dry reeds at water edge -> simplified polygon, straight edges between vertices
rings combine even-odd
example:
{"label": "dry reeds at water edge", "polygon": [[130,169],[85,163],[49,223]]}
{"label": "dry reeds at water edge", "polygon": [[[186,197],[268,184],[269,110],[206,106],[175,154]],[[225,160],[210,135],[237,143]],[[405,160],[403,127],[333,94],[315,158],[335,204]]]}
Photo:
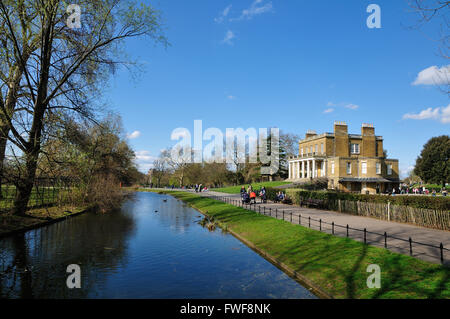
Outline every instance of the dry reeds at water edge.
{"label": "dry reeds at water edge", "polygon": [[203,218],[199,223],[202,227],[206,227],[209,231],[214,231],[218,225],[216,221],[212,217],[210,218],[206,216],[206,217]]}

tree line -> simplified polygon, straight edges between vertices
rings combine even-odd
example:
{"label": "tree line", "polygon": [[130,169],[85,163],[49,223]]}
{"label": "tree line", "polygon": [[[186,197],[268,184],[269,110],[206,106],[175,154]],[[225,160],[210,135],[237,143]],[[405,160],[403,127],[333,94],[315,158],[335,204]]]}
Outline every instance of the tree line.
{"label": "tree line", "polygon": [[98,102],[107,79],[121,66],[133,67],[133,63],[124,57],[124,40],[143,36],[157,43],[168,44],[163,34],[160,12],[147,5],[137,5],[134,1],[122,0],[81,0],[76,2],[82,9],[81,26],[76,30],[67,21],[71,14],[67,9],[67,2],[58,0],[0,0],[0,169],[1,183],[11,183],[17,189],[11,214],[24,216],[36,177],[54,176],[77,177],[84,187],[86,196],[96,197],[94,190],[109,189],[121,182],[130,181],[137,172],[132,163],[134,155],[121,132],[120,120],[106,113],[102,105]]}

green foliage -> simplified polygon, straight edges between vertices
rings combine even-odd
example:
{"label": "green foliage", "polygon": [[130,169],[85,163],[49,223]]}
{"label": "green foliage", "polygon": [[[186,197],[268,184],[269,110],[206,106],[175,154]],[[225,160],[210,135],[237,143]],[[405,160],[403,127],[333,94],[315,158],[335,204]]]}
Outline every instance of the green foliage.
{"label": "green foliage", "polygon": [[[373,195],[358,194],[326,191],[311,191],[299,189],[286,189],[286,194],[292,199],[293,203],[298,205],[303,201],[310,199],[318,199],[324,201],[324,206],[329,209],[334,210],[336,209],[338,200],[359,201],[364,202],[383,203],[387,203],[389,202],[394,205],[400,205],[421,208],[440,210],[447,211],[445,210],[450,210],[450,197],[413,196],[403,196],[399,195],[395,196]],[[267,188],[267,193],[270,200],[274,200],[275,194],[280,190],[271,188]]]}
{"label": "green foliage", "polygon": [[425,145],[420,155],[417,159],[414,171],[421,179],[428,183],[440,184],[443,186],[450,181],[450,136],[444,134],[443,136],[435,137],[429,140]]}

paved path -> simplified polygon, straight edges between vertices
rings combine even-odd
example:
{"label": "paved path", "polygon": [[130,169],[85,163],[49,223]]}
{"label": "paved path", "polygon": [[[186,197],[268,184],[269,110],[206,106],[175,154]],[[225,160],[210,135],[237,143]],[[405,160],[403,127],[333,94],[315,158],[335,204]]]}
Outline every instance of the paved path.
{"label": "paved path", "polygon": [[[275,218],[282,219],[284,210],[284,220],[297,224],[301,223],[304,226],[309,227],[309,218],[317,220],[322,220],[322,232],[332,233],[332,222],[345,227],[334,226],[334,235],[342,237],[347,237],[347,231],[346,226],[349,225],[349,238],[364,242],[364,232],[351,229],[367,229],[366,239],[368,244],[381,247],[384,247],[385,242],[384,233],[388,234],[387,245],[388,249],[398,253],[410,255],[410,247],[409,238],[411,237],[413,241],[412,246],[414,257],[435,263],[441,263],[441,253],[438,247],[443,243],[444,264],[450,265],[450,232],[395,222],[390,222],[368,217],[364,217],[351,215],[330,211],[306,208],[282,204],[277,204],[268,201],[266,204],[262,204],[258,201],[256,205],[251,205],[251,209],[258,212],[264,213],[264,206],[266,215],[271,214]],[[202,196],[209,197],[219,196],[221,200],[225,200],[229,203],[237,206],[241,203],[239,194],[229,194],[210,191],[211,192],[201,193]],[[311,221],[311,228],[318,230],[320,227],[319,222]],[[418,244],[422,243],[437,246],[437,248]],[[402,239],[402,240],[391,238],[391,236]]]}

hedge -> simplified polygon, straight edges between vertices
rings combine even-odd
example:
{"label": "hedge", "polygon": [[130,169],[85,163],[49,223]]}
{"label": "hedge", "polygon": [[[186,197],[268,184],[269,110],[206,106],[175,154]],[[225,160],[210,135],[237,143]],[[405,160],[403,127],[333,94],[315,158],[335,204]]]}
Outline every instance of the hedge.
{"label": "hedge", "polygon": [[[393,205],[405,206],[428,209],[446,211],[450,211],[450,197],[415,196],[406,196],[398,195],[394,196],[376,195],[371,195],[325,191],[312,191],[297,189],[286,189],[287,194],[292,200],[294,204],[300,204],[302,200],[313,199],[319,199],[324,200],[326,207],[326,203],[331,203],[338,200],[342,200],[377,203],[386,203],[390,202]],[[280,189],[278,189],[267,187],[267,198],[273,200]]]}

